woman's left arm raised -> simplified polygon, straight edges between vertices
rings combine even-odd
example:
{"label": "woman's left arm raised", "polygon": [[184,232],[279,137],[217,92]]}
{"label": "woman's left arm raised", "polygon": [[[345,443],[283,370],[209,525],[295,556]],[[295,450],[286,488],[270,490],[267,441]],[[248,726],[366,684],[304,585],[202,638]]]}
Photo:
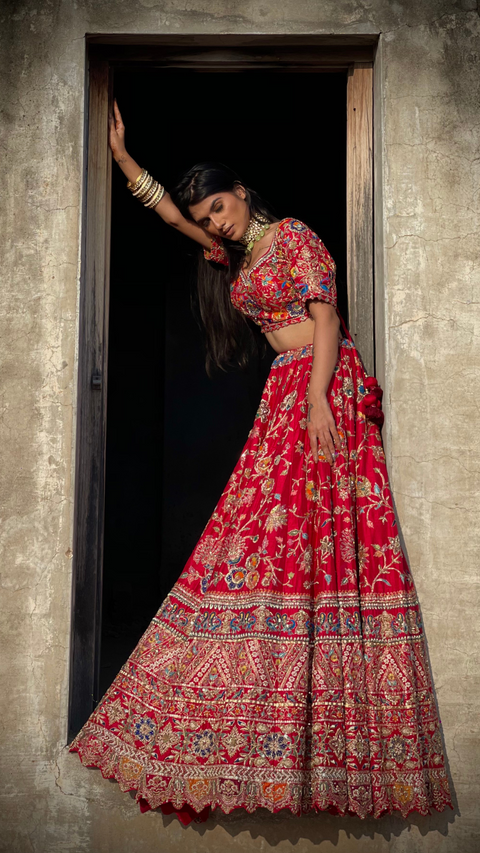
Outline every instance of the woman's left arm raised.
{"label": "woman's left arm raised", "polygon": [[307,427],[314,461],[318,462],[318,451],[319,445],[328,462],[333,466],[336,452],[341,446],[334,419],[327,395],[328,388],[338,356],[339,336],[339,318],[333,305],[315,300],[309,303],[309,311],[315,323],[313,347],[314,355],[308,394],[308,406]]}

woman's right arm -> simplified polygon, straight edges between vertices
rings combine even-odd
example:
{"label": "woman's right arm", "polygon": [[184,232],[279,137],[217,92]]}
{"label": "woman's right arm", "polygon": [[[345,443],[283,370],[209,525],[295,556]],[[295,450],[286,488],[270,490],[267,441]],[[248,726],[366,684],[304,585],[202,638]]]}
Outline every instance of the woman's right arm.
{"label": "woman's right arm", "polygon": [[[113,156],[125,175],[128,181],[134,183],[143,171],[127,152],[125,146],[125,128],[116,100],[114,100],[114,115],[110,116],[109,141]],[[154,209],[166,223],[202,245],[207,251],[212,249],[212,239],[200,226],[184,217],[172,200],[168,192],[166,192]]]}

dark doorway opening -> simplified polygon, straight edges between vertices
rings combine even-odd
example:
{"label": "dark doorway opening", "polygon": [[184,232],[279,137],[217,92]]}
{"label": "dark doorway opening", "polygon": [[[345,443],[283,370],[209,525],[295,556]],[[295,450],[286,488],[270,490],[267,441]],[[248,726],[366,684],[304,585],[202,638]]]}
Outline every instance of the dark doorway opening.
{"label": "dark doorway opening", "polygon": [[[274,353],[269,347],[264,356],[253,360],[248,370],[219,373],[211,380],[204,374],[202,337],[189,306],[198,248],[164,224],[158,215],[144,209],[126,190],[124,177],[114,165],[112,210],[106,471],[102,624],[99,699],[111,682],[181,572],[224,487],[245,442]],[[128,152],[169,188],[182,170],[201,160],[221,160],[236,170],[245,182],[270,201],[279,217],[293,216],[306,222],[319,234],[336,261],[340,309],[346,320],[346,73],[295,73],[269,69],[236,73],[198,73],[177,69],[115,71],[114,88],[126,127]]]}

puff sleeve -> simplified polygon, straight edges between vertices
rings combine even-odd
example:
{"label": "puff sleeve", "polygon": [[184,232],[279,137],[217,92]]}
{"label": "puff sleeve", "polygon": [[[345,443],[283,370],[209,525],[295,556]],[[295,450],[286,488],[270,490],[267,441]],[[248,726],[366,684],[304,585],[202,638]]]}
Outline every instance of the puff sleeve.
{"label": "puff sleeve", "polygon": [[328,303],[336,307],[337,299],[335,278],[336,272],[336,265],[333,259],[317,234],[300,221],[288,218],[284,223],[281,236],[283,250],[289,262],[290,273],[297,296],[303,303],[315,299]]}
{"label": "puff sleeve", "polygon": [[228,267],[228,257],[221,240],[216,238],[217,237],[212,237],[212,246],[210,251],[204,249],[204,256],[207,261],[211,261],[222,264]]}

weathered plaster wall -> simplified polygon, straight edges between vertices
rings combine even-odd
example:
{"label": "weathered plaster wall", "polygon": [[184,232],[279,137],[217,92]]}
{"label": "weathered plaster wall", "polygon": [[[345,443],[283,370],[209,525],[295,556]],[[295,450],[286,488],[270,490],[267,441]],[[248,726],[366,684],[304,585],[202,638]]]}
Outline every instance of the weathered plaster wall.
{"label": "weathered plaster wall", "polygon": [[[478,388],[480,324],[478,308],[479,172],[478,130],[480,23],[475,0],[405,0],[283,0],[191,0],[187,3],[119,0],[4,0],[0,6],[3,162],[1,221],[2,413],[1,647],[2,687],[0,698],[3,759],[0,847],[12,853],[129,853],[226,851],[334,851],[473,853],[480,849],[479,779],[479,572],[480,416]],[[362,822],[323,815],[300,819],[264,814],[246,818],[231,816],[186,830],[156,813],[141,816],[131,798],[65,752],[70,608],[77,309],[79,282],[85,32],[178,33],[381,33],[383,92],[377,97],[383,111],[383,200],[376,232],[384,231],[384,251],[376,250],[384,269],[385,376],[391,473],[401,527],[421,599],[452,776],[458,799],[458,814]]]}

